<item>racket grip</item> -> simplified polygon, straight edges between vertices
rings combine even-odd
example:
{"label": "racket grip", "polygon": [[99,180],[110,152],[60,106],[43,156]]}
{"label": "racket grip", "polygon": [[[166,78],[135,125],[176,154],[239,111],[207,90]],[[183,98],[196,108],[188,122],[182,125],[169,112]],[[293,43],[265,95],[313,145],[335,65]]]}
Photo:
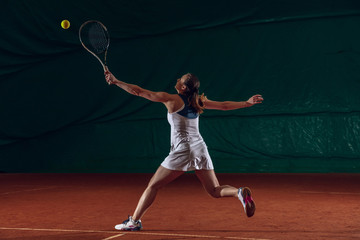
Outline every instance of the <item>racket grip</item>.
{"label": "racket grip", "polygon": [[103,65],[103,67],[104,73],[109,72],[109,70],[107,66],[105,65]]}

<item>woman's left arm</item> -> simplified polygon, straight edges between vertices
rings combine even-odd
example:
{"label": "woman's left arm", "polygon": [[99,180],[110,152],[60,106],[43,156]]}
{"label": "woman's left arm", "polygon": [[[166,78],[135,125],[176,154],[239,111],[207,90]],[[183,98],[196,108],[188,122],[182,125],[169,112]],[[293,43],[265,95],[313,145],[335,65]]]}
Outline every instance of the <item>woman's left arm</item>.
{"label": "woman's left arm", "polygon": [[251,97],[246,101],[225,101],[221,102],[217,101],[213,101],[206,98],[204,102],[204,105],[205,109],[211,109],[222,110],[226,111],[229,110],[233,110],[243,108],[250,107],[256,104],[262,103],[263,99],[261,95],[258,94]]}

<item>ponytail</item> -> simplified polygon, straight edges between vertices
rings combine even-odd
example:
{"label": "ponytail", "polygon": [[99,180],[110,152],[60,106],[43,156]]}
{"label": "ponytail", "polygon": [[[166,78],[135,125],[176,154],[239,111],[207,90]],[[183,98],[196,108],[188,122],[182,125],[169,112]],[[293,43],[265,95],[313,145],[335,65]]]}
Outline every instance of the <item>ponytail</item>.
{"label": "ponytail", "polygon": [[199,95],[199,91],[200,83],[198,79],[194,74],[188,73],[187,75],[188,77],[185,83],[185,84],[187,87],[186,95],[187,95],[189,103],[189,105],[193,107],[199,114],[203,113],[205,98],[204,93],[201,95]]}

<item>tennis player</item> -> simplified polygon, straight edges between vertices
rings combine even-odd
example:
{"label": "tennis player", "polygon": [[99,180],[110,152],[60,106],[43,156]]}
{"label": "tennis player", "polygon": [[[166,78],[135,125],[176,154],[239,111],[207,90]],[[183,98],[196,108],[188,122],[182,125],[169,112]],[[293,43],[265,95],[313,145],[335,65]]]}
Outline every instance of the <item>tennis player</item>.
{"label": "tennis player", "polygon": [[136,85],[126,83],[117,79],[111,72],[105,71],[105,79],[109,85],[114,84],[131,94],[142,97],[154,102],[160,102],[164,104],[168,111],[167,115],[168,121],[171,127],[171,146],[170,153],[161,164],[151,179],[146,189],[143,193],[133,214],[121,224],[116,225],[115,229],[120,230],[137,231],[142,229],[141,219],[154,200],[159,189],[172,181],[187,171],[191,171],[195,170],[196,175],[208,193],[214,198],[227,197],[235,197],[240,200],[244,208],[247,218],[253,216],[255,212],[255,204],[250,189],[247,187],[236,188],[228,185],[220,185],[214,171],[213,164],[204,141],[199,132],[199,116],[204,109],[233,110],[252,106],[256,104],[262,103],[263,99],[261,95],[254,95],[247,100],[238,102],[232,101],[219,102],[210,100],[203,94],[199,96],[199,89],[200,83],[198,79],[194,74],[188,73],[178,79],[175,88],[178,94],[171,94],[164,92],[155,92],[144,89]]}

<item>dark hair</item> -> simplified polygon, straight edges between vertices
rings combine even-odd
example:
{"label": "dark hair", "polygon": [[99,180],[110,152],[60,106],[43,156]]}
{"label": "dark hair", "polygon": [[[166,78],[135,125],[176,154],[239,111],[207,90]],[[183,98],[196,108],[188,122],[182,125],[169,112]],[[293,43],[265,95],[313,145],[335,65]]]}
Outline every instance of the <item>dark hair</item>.
{"label": "dark hair", "polygon": [[204,98],[205,100],[204,94],[203,94],[199,96],[199,92],[200,82],[198,78],[192,73],[188,73],[184,75],[188,78],[184,81],[185,86],[187,87],[184,93],[185,93],[188,98],[189,104],[191,106],[196,109],[196,110],[200,115],[203,111],[204,107]]}

